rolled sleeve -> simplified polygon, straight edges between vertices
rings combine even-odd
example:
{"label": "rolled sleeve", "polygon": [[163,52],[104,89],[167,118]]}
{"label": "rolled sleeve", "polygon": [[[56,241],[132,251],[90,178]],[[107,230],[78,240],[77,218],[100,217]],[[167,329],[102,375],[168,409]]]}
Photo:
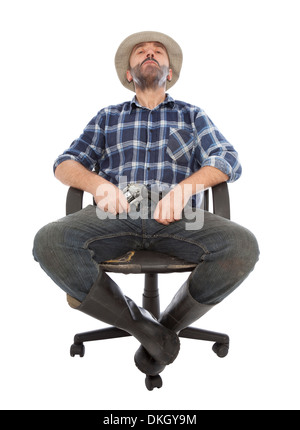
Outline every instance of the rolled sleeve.
{"label": "rolled sleeve", "polygon": [[242,168],[239,162],[240,161],[236,161],[233,168],[233,165],[225,160],[224,158],[217,156],[212,156],[210,157],[209,157],[203,162],[202,167],[205,166],[210,166],[214,167],[218,169],[228,176],[229,178],[227,182],[233,182],[240,178],[242,172]]}
{"label": "rolled sleeve", "polygon": [[104,144],[104,134],[103,125],[105,120],[101,110],[88,124],[79,138],[73,141],[69,148],[65,150],[62,154],[58,156],[53,166],[54,173],[58,165],[67,160],[77,161],[89,170],[93,170],[93,169],[99,160],[101,156]]}
{"label": "rolled sleeve", "polygon": [[234,182],[241,176],[242,170],[237,151],[234,148],[225,138],[203,110],[197,117],[195,121],[198,138],[198,144],[196,150],[201,167],[210,166],[217,168],[229,177],[228,182]]}

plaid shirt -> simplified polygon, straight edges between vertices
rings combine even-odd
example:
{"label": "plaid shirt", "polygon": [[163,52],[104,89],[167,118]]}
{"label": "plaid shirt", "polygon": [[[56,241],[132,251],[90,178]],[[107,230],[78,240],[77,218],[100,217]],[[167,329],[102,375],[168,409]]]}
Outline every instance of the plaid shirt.
{"label": "plaid shirt", "polygon": [[147,185],[170,186],[177,184],[197,170],[204,166],[214,166],[229,176],[229,183],[237,180],[241,174],[241,166],[238,160],[238,155],[234,148],[223,136],[201,108],[179,101],[175,101],[167,94],[165,101],[152,110],[140,106],[134,97],[132,101],[102,109],[88,124],[79,138],[72,143],[70,147],[57,158],[54,165],[54,171],[61,162],[73,159],[92,171],[98,164],[100,176],[117,185],[124,184],[124,176],[129,183],[141,182]]}

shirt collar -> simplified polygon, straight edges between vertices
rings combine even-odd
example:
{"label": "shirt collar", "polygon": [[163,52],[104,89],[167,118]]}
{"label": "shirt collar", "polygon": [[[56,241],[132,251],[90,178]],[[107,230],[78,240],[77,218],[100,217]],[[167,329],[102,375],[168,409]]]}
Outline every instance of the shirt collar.
{"label": "shirt collar", "polygon": [[[166,97],[164,101],[159,105],[155,108],[155,109],[159,106],[159,107],[163,106],[168,105],[172,108],[173,108],[175,104],[175,100],[167,93],[166,92]],[[134,96],[131,102],[131,111],[137,107],[140,108],[144,108],[138,102],[136,98],[136,96]]]}

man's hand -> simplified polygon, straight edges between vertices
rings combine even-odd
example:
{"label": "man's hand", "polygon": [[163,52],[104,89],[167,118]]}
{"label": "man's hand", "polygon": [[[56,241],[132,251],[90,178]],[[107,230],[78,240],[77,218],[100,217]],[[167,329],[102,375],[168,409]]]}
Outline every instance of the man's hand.
{"label": "man's hand", "polygon": [[107,182],[102,184],[98,187],[94,196],[95,201],[98,207],[105,212],[108,212],[114,215],[118,213],[129,212],[130,206],[126,198],[120,189],[111,183]]}
{"label": "man's hand", "polygon": [[182,212],[187,203],[192,195],[201,192],[210,187],[212,187],[222,182],[229,180],[229,176],[213,166],[204,166],[180,183],[158,203],[154,213],[154,219],[162,224],[167,225],[182,218]]}
{"label": "man's hand", "polygon": [[158,222],[162,224],[167,225],[182,218],[182,212],[188,201],[191,195],[192,187],[182,187],[178,184],[174,189],[169,192],[166,196],[159,201],[154,212],[154,219]]}

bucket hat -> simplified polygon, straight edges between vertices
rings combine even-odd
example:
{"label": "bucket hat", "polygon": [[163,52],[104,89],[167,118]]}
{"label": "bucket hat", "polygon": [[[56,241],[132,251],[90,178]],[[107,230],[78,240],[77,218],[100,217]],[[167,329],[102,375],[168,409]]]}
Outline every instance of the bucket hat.
{"label": "bucket hat", "polygon": [[158,42],[164,45],[168,53],[170,66],[172,70],[172,80],[166,82],[166,88],[167,90],[173,86],[179,78],[183,57],[182,51],[177,42],[167,35],[163,33],[152,31],[145,31],[136,33],[129,36],[122,42],[117,50],[115,57],[115,65],[118,76],[122,84],[128,89],[135,92],[133,81],[129,83],[126,76],[126,72],[130,69],[129,60],[131,53],[135,45],[146,42]]}

